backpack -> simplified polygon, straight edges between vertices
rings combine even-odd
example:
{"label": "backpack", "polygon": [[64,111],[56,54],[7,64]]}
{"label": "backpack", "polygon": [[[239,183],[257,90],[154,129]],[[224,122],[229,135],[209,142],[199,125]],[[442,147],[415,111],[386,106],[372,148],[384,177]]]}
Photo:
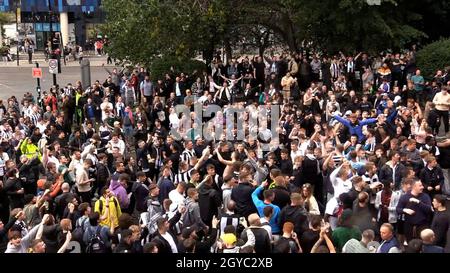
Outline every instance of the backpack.
{"label": "backpack", "polygon": [[157,230],[157,220],[162,217],[163,217],[163,211],[161,207],[159,206],[159,202],[151,202],[149,207],[149,211],[147,212],[141,213],[140,222],[140,224],[145,224],[147,227],[150,235],[154,234]]}
{"label": "backpack", "polygon": [[83,238],[82,240],[85,231],[84,228],[85,223],[90,219],[86,218],[82,221],[78,221],[78,219],[76,223],[76,228],[73,230],[72,235],[72,239],[81,243],[83,242]]}
{"label": "backpack", "polygon": [[92,235],[87,245],[86,249],[86,253],[105,253],[107,252],[107,248],[100,236],[101,226],[97,226],[96,229],[95,233]]}

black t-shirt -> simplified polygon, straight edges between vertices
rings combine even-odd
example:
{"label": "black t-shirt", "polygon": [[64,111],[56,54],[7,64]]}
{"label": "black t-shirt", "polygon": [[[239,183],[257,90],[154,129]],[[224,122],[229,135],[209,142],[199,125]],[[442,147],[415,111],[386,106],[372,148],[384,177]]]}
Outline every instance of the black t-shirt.
{"label": "black t-shirt", "polygon": [[449,229],[450,225],[450,213],[446,210],[444,211],[436,211],[432,222],[431,228],[435,233],[435,244],[442,247],[445,247],[446,243],[447,231]]}
{"label": "black t-shirt", "polygon": [[306,231],[305,231],[300,239],[300,244],[304,253],[310,253],[315,243],[316,243],[320,236],[320,231],[315,231],[310,229]]}
{"label": "black t-shirt", "polygon": [[257,61],[254,65],[256,75],[256,79],[259,80],[264,80],[265,74],[264,75],[265,67],[265,66],[263,62],[259,63]]}

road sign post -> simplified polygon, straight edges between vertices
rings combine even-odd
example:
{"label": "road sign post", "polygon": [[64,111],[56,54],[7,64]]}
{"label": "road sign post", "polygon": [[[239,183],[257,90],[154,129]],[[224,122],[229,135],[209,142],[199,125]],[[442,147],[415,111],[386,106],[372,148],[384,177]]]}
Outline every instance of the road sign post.
{"label": "road sign post", "polygon": [[41,91],[40,80],[42,77],[42,70],[39,66],[39,64],[40,63],[36,62],[36,68],[33,68],[32,75],[33,73],[33,78],[36,78],[37,82],[36,93],[37,91],[37,100],[38,104],[40,103],[41,99]]}
{"label": "road sign post", "polygon": [[57,85],[56,77],[56,73],[58,73],[58,60],[56,59],[49,59],[49,63],[48,61],[49,67],[49,73],[53,74],[53,85]]}

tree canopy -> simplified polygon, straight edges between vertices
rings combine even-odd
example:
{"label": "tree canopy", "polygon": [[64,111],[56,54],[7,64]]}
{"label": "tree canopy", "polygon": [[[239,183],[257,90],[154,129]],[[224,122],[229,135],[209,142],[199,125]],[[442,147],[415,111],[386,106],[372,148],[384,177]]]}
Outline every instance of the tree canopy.
{"label": "tree canopy", "polygon": [[450,27],[447,23],[449,18],[450,4],[445,0],[267,0],[250,1],[227,0],[102,0],[107,19],[102,31],[108,35],[110,42],[107,48],[108,52],[118,59],[130,61],[134,63],[149,64],[156,58],[166,55],[171,55],[181,59],[202,54],[205,60],[211,60],[216,48],[226,47],[227,55],[231,55],[231,46],[245,42],[260,49],[260,55],[272,42],[285,46],[294,52],[307,48],[312,48],[333,54],[339,51],[352,52],[361,51],[376,52],[390,48],[396,50],[414,43],[431,41],[450,35]]}

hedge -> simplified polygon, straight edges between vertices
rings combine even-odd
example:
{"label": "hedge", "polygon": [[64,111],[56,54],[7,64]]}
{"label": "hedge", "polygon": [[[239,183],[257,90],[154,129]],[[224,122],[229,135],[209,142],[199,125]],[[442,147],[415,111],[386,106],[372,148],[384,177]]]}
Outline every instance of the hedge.
{"label": "hedge", "polygon": [[[186,74],[191,75],[195,70],[199,73],[206,70],[207,68],[205,63],[201,61],[190,59],[180,59],[176,57],[167,56],[159,59],[154,60],[150,66],[150,73],[153,79],[164,79],[165,74],[167,73],[171,74],[175,73],[177,74],[182,72]],[[172,72],[171,67],[174,67]]]}
{"label": "hedge", "polygon": [[422,74],[425,78],[430,79],[434,76],[437,70],[446,68],[446,67],[450,66],[450,39],[443,39],[429,44],[422,49],[417,52],[416,59],[417,66],[422,72]]}

